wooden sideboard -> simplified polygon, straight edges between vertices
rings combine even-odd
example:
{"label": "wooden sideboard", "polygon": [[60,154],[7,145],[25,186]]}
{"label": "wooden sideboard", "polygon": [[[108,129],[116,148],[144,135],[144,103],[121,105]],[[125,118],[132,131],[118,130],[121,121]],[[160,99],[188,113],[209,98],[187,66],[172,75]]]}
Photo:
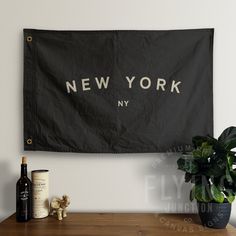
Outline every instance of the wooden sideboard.
{"label": "wooden sideboard", "polygon": [[96,235],[103,236],[183,236],[187,235],[196,236],[236,236],[236,229],[229,224],[226,229],[217,230],[203,227],[200,223],[200,221],[197,214],[166,214],[136,213],[69,213],[67,218],[62,221],[58,221],[55,217],[49,217],[42,219],[34,219],[26,223],[18,223],[15,219],[15,214],[0,223],[0,236],[21,236],[25,235],[34,236],[56,236],[60,235],[67,236],[81,236],[79,235],[88,236]]}

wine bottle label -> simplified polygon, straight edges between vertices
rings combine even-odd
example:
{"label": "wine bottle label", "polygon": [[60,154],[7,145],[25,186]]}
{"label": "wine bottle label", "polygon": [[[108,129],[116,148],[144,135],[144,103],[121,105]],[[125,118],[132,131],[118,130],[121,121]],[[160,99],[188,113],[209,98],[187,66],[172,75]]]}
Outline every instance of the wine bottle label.
{"label": "wine bottle label", "polygon": [[28,200],[29,196],[29,192],[26,190],[25,191],[21,191],[19,196],[20,200],[24,201]]}
{"label": "wine bottle label", "polygon": [[49,212],[49,185],[48,180],[49,176],[48,171],[44,170],[38,170],[36,171],[32,171],[32,175],[33,193],[33,218],[43,218],[48,216]]}

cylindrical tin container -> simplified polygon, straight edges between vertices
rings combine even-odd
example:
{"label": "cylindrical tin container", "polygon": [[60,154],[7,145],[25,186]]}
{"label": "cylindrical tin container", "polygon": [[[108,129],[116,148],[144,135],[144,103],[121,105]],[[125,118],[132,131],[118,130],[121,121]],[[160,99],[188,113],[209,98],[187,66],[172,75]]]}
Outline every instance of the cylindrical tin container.
{"label": "cylindrical tin container", "polygon": [[33,189],[32,194],[33,198],[32,217],[35,218],[43,218],[48,216],[49,214],[49,171],[47,170],[35,170],[31,172],[32,176],[32,181]]}

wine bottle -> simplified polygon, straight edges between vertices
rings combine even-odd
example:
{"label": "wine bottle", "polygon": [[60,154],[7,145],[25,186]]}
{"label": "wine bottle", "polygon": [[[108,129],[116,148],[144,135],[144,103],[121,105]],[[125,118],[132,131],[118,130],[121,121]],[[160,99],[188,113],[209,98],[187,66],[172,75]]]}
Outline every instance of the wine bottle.
{"label": "wine bottle", "polygon": [[27,176],[27,161],[26,157],[22,157],[21,172],[21,176],[16,185],[16,219],[18,222],[22,222],[29,221],[32,217],[32,184],[30,180]]}

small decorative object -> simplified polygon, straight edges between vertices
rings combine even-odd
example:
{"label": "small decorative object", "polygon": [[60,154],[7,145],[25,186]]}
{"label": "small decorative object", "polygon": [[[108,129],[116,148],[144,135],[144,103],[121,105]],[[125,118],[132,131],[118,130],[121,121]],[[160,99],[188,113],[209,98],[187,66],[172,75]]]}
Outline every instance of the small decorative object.
{"label": "small decorative object", "polygon": [[216,139],[210,136],[196,136],[192,139],[194,147],[194,150],[190,153],[178,159],[177,163],[179,169],[185,171],[185,182],[192,182],[194,185],[190,193],[190,200],[197,199],[198,211],[203,225],[213,228],[225,228],[229,220],[231,212],[231,203],[234,201],[236,192],[236,169],[234,169],[235,155],[236,154],[232,149],[236,147],[236,127],[230,127],[225,129],[218,139]]}
{"label": "small decorative object", "polygon": [[50,213],[52,215],[54,215],[55,212],[57,215],[58,220],[62,220],[63,218],[67,217],[67,212],[66,208],[68,207],[70,203],[70,199],[67,195],[63,195],[62,198],[53,198],[50,205],[51,208]]}
{"label": "small decorative object", "polygon": [[47,170],[35,170],[30,174],[32,174],[33,194],[33,218],[44,218],[48,216],[49,214],[49,171]]}

